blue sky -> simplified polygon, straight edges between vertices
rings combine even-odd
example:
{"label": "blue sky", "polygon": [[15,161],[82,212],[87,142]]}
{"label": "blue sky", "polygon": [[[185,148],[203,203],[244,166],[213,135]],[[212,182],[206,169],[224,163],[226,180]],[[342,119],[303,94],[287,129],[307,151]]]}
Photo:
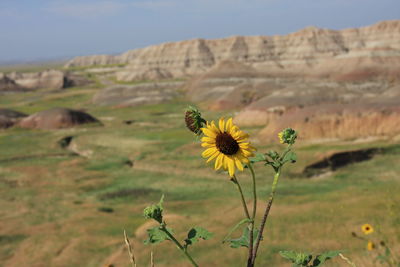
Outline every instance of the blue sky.
{"label": "blue sky", "polygon": [[264,35],[287,34],[311,25],[324,28],[339,29],[364,26],[383,20],[400,19],[400,0],[96,0],[0,0],[0,62],[19,60],[53,59],[83,55],[107,53],[119,53],[127,50],[164,42],[200,38],[214,39],[235,35]]}

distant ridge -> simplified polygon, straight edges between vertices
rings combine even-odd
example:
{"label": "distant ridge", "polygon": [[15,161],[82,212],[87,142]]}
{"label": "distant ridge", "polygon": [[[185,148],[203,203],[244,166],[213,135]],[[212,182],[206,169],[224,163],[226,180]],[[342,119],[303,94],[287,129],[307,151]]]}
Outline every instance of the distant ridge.
{"label": "distant ridge", "polygon": [[301,75],[322,77],[339,76],[344,79],[361,78],[365,75],[396,74],[400,65],[400,19],[380,22],[370,26],[340,30],[321,29],[313,26],[307,27],[299,31],[285,35],[265,36],[235,36],[212,40],[198,39],[176,42],[165,43],[128,51],[119,55],[100,55],[77,57],[67,62],[64,67],[77,67],[116,64],[127,64],[125,68],[120,68],[116,74],[117,79],[123,81],[131,81],[137,79],[140,73],[156,69],[159,72],[167,73],[174,77],[184,77],[203,73],[219,63],[226,60],[239,62],[251,66],[257,70],[275,75]]}

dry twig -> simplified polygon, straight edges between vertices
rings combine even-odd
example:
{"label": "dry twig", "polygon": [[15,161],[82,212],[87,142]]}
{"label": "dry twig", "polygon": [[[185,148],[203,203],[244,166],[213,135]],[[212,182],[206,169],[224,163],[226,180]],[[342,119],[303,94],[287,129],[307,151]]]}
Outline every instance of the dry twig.
{"label": "dry twig", "polygon": [[130,260],[132,264],[133,267],[137,267],[132,247],[128,238],[125,229],[124,232],[124,236],[125,242],[127,246],[129,255],[130,256]]}

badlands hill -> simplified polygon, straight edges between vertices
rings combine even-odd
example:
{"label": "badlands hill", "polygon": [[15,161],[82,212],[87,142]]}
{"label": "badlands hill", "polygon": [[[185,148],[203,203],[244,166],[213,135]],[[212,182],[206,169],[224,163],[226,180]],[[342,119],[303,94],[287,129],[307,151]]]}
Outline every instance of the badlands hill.
{"label": "badlands hill", "polygon": [[240,111],[235,115],[235,120],[239,125],[263,127],[259,134],[260,141],[267,142],[276,135],[276,131],[287,126],[295,127],[303,132],[302,138],[311,140],[322,139],[347,139],[368,138],[372,136],[400,138],[400,110],[400,20],[380,22],[370,26],[340,30],[333,30],[309,27],[291,34],[275,36],[236,36],[214,40],[197,39],[156,45],[130,51],[116,56],[108,55],[78,57],[68,62],[65,67],[71,70],[75,69],[88,71],[94,74],[102,73],[110,80],[115,81],[97,92],[92,100],[95,104],[121,107],[164,102],[184,93],[187,99],[207,109]]}
{"label": "badlands hill", "polygon": [[[133,50],[115,56],[107,55],[78,57],[68,62],[65,67],[70,68],[76,67],[95,68],[101,65],[110,65],[109,74],[115,81],[136,83],[104,88],[92,100],[99,105],[123,106],[165,101],[174,96],[174,88],[184,89],[187,99],[209,109],[218,110],[239,110],[234,119],[239,125],[265,127],[259,134],[260,141],[266,142],[275,135],[277,130],[291,125],[308,134],[301,135],[305,139],[354,139],[375,136],[396,138],[400,133],[400,111],[399,107],[400,99],[400,20],[380,22],[367,27],[338,30],[321,29],[316,27],[308,27],[297,32],[279,36],[237,36],[214,40],[199,39],[161,44]],[[176,78],[184,78],[185,82],[176,82]],[[140,84],[140,81],[152,81],[152,83]]]}
{"label": "badlands hill", "polygon": [[116,78],[121,81],[129,81],[145,79],[147,72],[153,79],[159,74],[160,78],[166,77],[171,78],[192,76],[204,73],[221,62],[228,60],[242,63],[249,66],[262,73],[271,75],[328,78],[339,80],[360,80],[372,77],[397,77],[400,73],[400,20],[384,21],[367,27],[338,30],[333,30],[309,27],[288,35],[276,36],[237,36],[214,40],[199,39],[155,45],[140,49],[131,50],[120,55],[101,55],[78,57],[73,59],[67,63],[65,67],[77,67],[112,64],[128,64],[116,73]]}

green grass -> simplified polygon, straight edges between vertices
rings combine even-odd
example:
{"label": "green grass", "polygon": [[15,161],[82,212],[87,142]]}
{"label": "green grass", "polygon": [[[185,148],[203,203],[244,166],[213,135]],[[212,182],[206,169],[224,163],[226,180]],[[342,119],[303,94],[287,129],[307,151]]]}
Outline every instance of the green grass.
{"label": "green grass", "polygon": [[[89,101],[96,90],[89,88],[75,88],[54,93],[42,91],[1,96],[0,106],[30,113],[56,106],[83,108],[103,121],[104,126],[83,127],[55,131],[12,129],[0,131],[0,216],[5,219],[0,220],[0,265],[22,266],[19,261],[25,258],[36,264],[91,266],[101,265],[110,257],[123,266],[129,265],[128,256],[123,253],[113,258],[123,244],[122,230],[126,228],[134,243],[141,267],[147,265],[150,248],[141,244],[145,236],[136,235],[136,230],[147,221],[142,216],[143,207],[151,203],[156,203],[164,193],[166,214],[173,215],[168,221],[182,240],[186,231],[195,225],[200,225],[215,233],[213,240],[199,243],[193,250],[194,257],[204,266],[244,266],[246,249],[234,250],[220,242],[229,229],[244,217],[235,187],[223,173],[216,173],[201,157],[201,148],[193,135],[185,129],[183,114],[187,104],[182,98],[162,104],[125,108],[96,107]],[[280,180],[258,261],[259,266],[289,266],[277,253],[281,250],[300,250],[314,252],[338,249],[346,251],[346,255],[361,266],[371,258],[365,252],[365,243],[351,237],[351,231],[358,231],[361,224],[370,222],[391,238],[390,243],[398,244],[400,240],[400,196],[399,167],[400,145],[381,141],[366,144],[337,143],[310,145],[296,144],[295,149],[299,155],[299,161],[285,169]],[[307,178],[301,173],[306,165],[317,160],[317,156],[336,151],[383,146],[383,152],[377,155],[373,159],[344,167],[323,178]],[[156,256],[156,264],[175,266],[186,263],[178,250],[169,244],[152,247]],[[256,166],[260,217],[269,194],[273,174],[271,170],[262,166]],[[94,152],[91,158],[72,156],[56,142],[66,135],[73,135],[78,148]],[[244,189],[246,198],[251,198],[251,179],[247,173],[239,173],[238,177]],[[211,119],[232,115],[232,111],[216,112],[207,111],[203,114]],[[283,148],[276,144],[260,146],[258,151]],[[343,266],[343,262],[334,259],[328,266]],[[259,128],[248,128],[249,133],[256,133]],[[123,120],[135,120],[131,125],[124,124]],[[133,162],[132,168],[127,162]]]}
{"label": "green grass", "polygon": [[112,68],[116,67],[121,68],[126,66],[128,64],[124,63],[121,63],[117,64],[107,64],[101,65],[83,66],[77,66],[65,68],[64,69],[68,71],[83,71],[95,68]]}

